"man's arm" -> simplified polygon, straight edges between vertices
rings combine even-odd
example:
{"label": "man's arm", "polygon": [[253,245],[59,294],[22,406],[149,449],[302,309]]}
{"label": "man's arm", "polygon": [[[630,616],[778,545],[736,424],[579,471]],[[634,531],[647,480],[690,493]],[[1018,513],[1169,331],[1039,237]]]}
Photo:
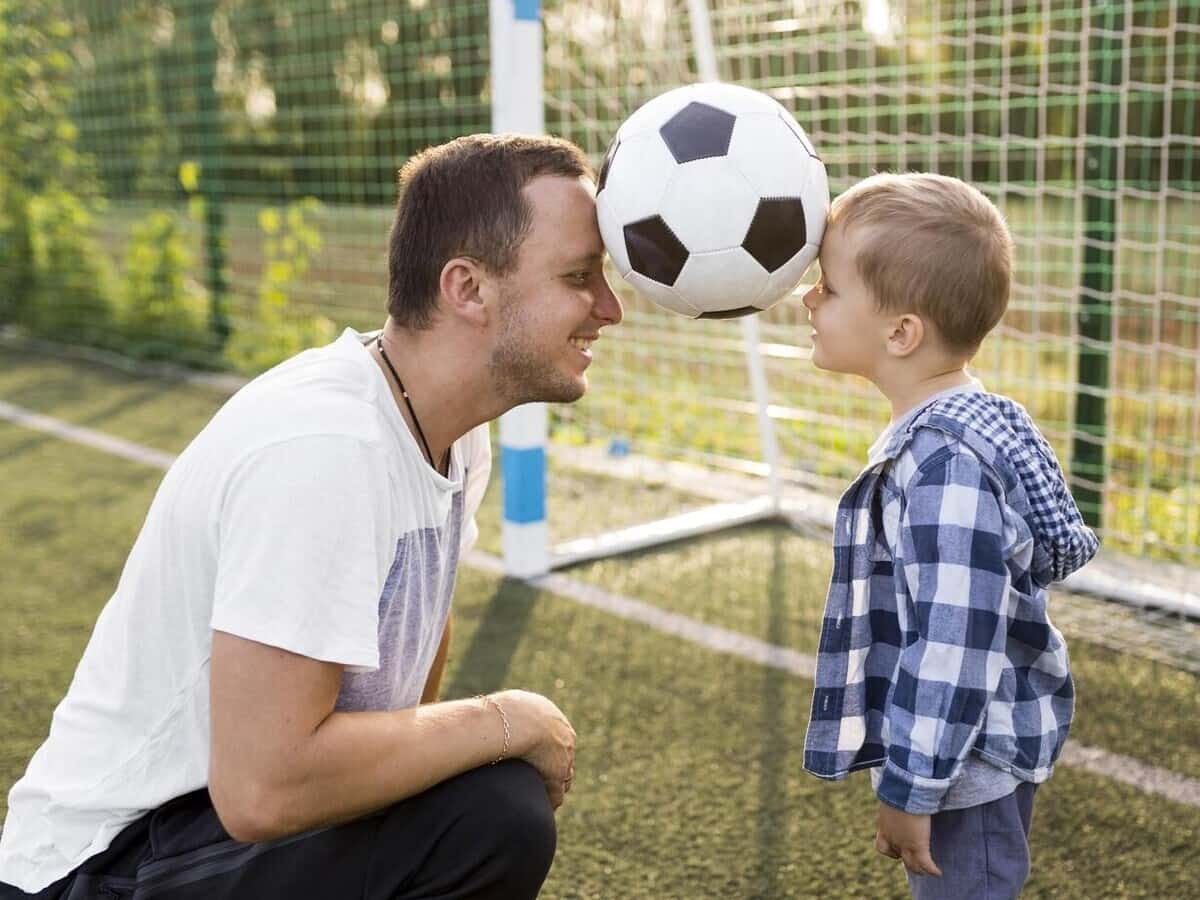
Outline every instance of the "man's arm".
{"label": "man's arm", "polygon": [[447,659],[451,637],[451,618],[448,614],[439,648],[426,680],[420,702],[424,704],[436,702],[439,696],[441,680],[443,675]]}
{"label": "man's arm", "polygon": [[[209,788],[216,811],[230,835],[241,841],[262,841],[356,818],[418,793],[446,779],[492,761],[500,755],[504,740],[503,722],[496,709],[475,699],[433,704],[398,711],[334,712],[344,668],[215,630],[213,640],[210,679],[212,725]],[[508,691],[495,695],[512,726],[508,757],[527,759],[543,775],[553,807],[562,803],[563,785],[573,764],[575,733],[561,712],[547,698],[521,691]]]}

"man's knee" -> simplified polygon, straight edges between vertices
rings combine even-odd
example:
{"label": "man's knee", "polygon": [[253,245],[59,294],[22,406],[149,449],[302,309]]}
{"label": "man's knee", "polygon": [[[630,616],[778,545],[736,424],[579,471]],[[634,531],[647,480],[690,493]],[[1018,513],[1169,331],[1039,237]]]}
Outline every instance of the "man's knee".
{"label": "man's knee", "polygon": [[536,897],[553,861],[556,844],[555,819],[541,778],[535,769],[523,761],[509,760],[494,766],[484,766],[456,776],[407,801],[399,802],[377,821],[376,848],[368,878],[367,897],[466,897],[511,900]]}
{"label": "man's knee", "polygon": [[541,777],[533,767],[522,760],[507,760],[496,765],[482,766],[444,782],[425,796],[435,806],[446,825],[435,854],[451,847],[454,862],[426,860],[436,868],[443,864],[459,873],[450,879],[464,878],[471,888],[463,895],[504,898],[536,897],[552,863],[556,847],[555,818]]}
{"label": "man's knee", "polygon": [[544,877],[553,859],[556,847],[556,824],[543,781],[537,770],[522,760],[507,760],[498,765],[482,767],[462,776],[462,787],[468,794],[466,811],[460,825],[471,832],[471,837],[513,866],[539,870],[539,879]]}

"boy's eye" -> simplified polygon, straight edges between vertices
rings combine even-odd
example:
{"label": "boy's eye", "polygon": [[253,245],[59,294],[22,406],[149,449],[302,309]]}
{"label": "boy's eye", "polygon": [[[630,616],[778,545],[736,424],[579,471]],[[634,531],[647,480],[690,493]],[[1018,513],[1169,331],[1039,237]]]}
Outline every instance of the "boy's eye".
{"label": "boy's eye", "polygon": [[568,278],[577,284],[582,285],[587,283],[591,276],[591,272],[577,272],[569,275]]}

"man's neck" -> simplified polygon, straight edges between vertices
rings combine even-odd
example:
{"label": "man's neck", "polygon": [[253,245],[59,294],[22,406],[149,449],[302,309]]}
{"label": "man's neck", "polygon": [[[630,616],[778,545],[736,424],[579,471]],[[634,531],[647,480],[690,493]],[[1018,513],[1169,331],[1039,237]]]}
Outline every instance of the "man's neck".
{"label": "man's neck", "polygon": [[367,347],[388,383],[398,410],[412,432],[418,447],[422,445],[420,433],[424,435],[435,468],[447,475],[443,462],[448,459],[447,452],[452,443],[478,425],[497,417],[506,410],[490,389],[486,375],[486,361],[479,358],[479,352],[469,353],[448,334],[435,334],[431,331],[415,332],[389,324],[382,333],[384,349],[409,398],[406,403],[374,340]]}

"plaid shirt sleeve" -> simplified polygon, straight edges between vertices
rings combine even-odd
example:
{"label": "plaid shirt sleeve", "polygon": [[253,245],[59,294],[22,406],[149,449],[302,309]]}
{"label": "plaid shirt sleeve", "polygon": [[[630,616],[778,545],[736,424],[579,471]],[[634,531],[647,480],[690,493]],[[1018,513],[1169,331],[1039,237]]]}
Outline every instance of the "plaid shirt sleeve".
{"label": "plaid shirt sleeve", "polygon": [[898,475],[906,469],[912,474],[901,481],[903,498],[895,550],[902,618],[907,610],[907,631],[913,636],[899,657],[893,693],[885,712],[889,751],[877,792],[880,800],[906,812],[925,815],[936,812],[957,771],[973,745],[1007,662],[1005,653],[1010,585],[1002,503],[977,457],[960,445],[943,446],[921,461],[898,459]]}

